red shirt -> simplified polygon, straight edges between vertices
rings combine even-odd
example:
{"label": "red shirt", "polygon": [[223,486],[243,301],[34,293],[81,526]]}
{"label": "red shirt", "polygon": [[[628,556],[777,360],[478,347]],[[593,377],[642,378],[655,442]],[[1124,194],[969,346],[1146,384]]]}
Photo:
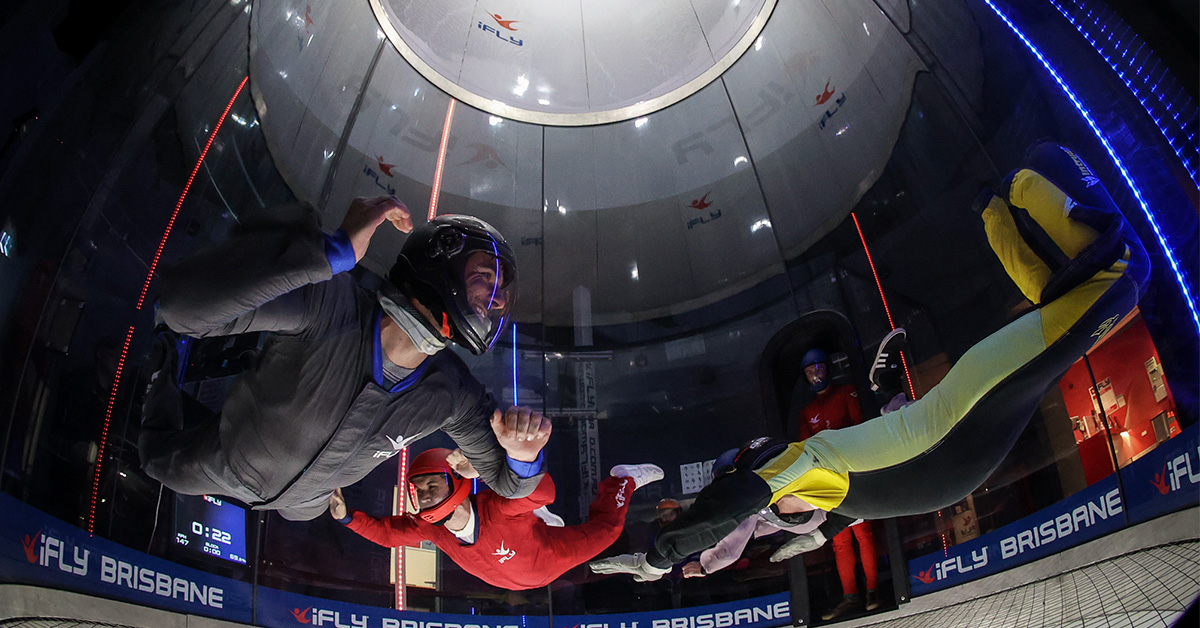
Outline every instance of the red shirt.
{"label": "red shirt", "polygon": [[606,511],[619,511],[620,519],[599,515],[594,506],[590,523],[567,527],[549,527],[531,511],[551,503],[555,500],[555,485],[547,473],[529,496],[517,499],[505,499],[487,488],[473,497],[477,527],[475,543],[466,545],[443,526],[436,526],[410,514],[377,519],[356,510],[348,527],[365,538],[383,546],[417,545],[423,540],[431,541],[461,568],[493,586],[515,590],[531,589],[545,586],[573,567],[596,555],[615,540],[623,524],[626,505],[634,488],[634,481],[621,478],[608,478],[609,491],[602,485],[601,495],[614,491],[615,503],[597,497],[597,506]]}
{"label": "red shirt", "polygon": [[804,440],[826,429],[839,429],[862,423],[862,416],[856,389],[851,383],[833,386],[824,393],[820,393],[802,409],[800,416],[799,436],[797,440]]}

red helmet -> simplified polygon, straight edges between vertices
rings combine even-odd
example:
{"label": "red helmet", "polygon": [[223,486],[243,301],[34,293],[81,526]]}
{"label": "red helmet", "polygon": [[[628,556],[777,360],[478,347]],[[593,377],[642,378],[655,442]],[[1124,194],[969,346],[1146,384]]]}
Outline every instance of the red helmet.
{"label": "red helmet", "polygon": [[440,474],[444,475],[450,488],[450,495],[441,502],[431,507],[423,509],[418,514],[425,521],[437,525],[444,523],[451,515],[456,507],[464,501],[470,492],[472,483],[455,472],[445,459],[452,451],[445,448],[433,448],[422,453],[413,459],[408,472],[408,491],[410,503],[418,508],[417,490],[412,481],[417,476],[431,474]]}

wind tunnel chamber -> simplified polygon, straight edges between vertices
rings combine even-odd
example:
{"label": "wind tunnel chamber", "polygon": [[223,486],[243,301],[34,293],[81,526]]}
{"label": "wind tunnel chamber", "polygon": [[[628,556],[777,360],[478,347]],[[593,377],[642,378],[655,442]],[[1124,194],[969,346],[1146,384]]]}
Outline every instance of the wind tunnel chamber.
{"label": "wind tunnel chamber", "polygon": [[[1088,163],[1147,246],[1155,271],[1140,305],[1052,387],[1008,457],[982,487],[960,503],[932,513],[873,523],[877,576],[864,573],[861,544],[854,578],[862,591],[877,579],[883,612],[975,576],[928,569],[956,552],[969,565],[974,549],[1116,491],[1124,508],[989,567],[988,574],[1196,504],[1192,472],[1163,476],[1186,451],[1196,456],[1198,255],[1195,85],[1174,82],[1166,65],[1130,58],[1148,77],[1117,75],[1072,18],[1090,2],[958,0],[759,0],[579,3],[548,8],[529,2],[368,2],[199,0],[162,6],[132,1],[97,45],[70,58],[52,43],[50,16],[22,30],[25,8],[0,23],[0,39],[24,46],[0,59],[0,71],[20,78],[19,65],[37,68],[43,86],[3,97],[4,115],[38,111],[0,150],[0,285],[11,297],[0,304],[0,408],[5,416],[0,529],[31,544],[0,554],[0,582],[33,584],[258,625],[295,625],[306,606],[421,620],[386,608],[559,624],[577,616],[634,613],[649,623],[707,605],[732,614],[747,603],[770,614],[745,625],[773,626],[818,619],[842,598],[844,586],[830,545],[786,563],[769,562],[781,535],[756,538],[733,566],[703,578],[683,578],[679,569],[651,584],[574,568],[548,587],[512,593],[483,583],[427,543],[396,553],[358,537],[328,516],[297,523],[228,499],[176,495],[143,473],[137,450],[160,271],[291,202],[309,205],[327,233],[337,229],[352,198],[388,194],[404,200],[417,224],[448,212],[474,215],[496,226],[515,250],[520,284],[511,326],[482,357],[455,349],[500,405],[531,405],[554,422],[545,465],[558,490],[550,509],[571,525],[585,521],[598,484],[614,464],[655,462],[667,477],[634,492],[622,537],[600,556],[648,550],[659,530],[657,504],[670,497],[686,508],[709,480],[715,457],[758,436],[796,437],[799,409],[814,397],[797,362],[814,345],[831,353],[835,381],[853,384],[864,419],[892,400],[871,390],[867,374],[882,339],[896,326],[907,330],[900,389],[921,398],[973,344],[1032,308],[995,259],[972,204],[981,187],[998,185],[1034,142],[1048,138],[1073,148]],[[258,334],[191,342],[180,382],[194,416],[219,412],[227,392],[266,342]],[[154,594],[103,577],[47,568],[34,546],[54,542],[223,589],[226,599]],[[397,511],[397,474],[421,450],[454,444],[440,432],[391,457],[344,494],[351,507],[380,517]],[[367,288],[379,287],[406,237],[384,224],[353,276]],[[1148,100],[1138,79],[1171,87]]]}

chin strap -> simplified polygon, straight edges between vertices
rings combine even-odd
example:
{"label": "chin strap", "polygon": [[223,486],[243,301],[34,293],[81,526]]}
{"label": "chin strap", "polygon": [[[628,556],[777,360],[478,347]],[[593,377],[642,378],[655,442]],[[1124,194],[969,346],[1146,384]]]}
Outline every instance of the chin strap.
{"label": "chin strap", "polygon": [[[446,340],[439,338],[407,298],[398,291],[385,286],[377,295],[377,299],[383,310],[401,329],[408,336],[419,351],[427,355],[432,355],[445,348],[447,344]],[[449,326],[444,322],[443,327]]]}

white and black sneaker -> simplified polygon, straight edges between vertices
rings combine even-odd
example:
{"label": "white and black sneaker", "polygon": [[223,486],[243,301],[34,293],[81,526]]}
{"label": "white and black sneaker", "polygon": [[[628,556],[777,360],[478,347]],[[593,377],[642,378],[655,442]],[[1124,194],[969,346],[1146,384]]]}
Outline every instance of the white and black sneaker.
{"label": "white and black sneaker", "polygon": [[635,488],[640,488],[650,483],[662,480],[665,476],[664,471],[659,467],[653,464],[636,464],[632,465],[618,465],[613,467],[610,471],[610,475],[616,477],[627,477],[635,480]]}
{"label": "white and black sneaker", "polygon": [[869,372],[868,377],[871,382],[871,391],[878,391],[881,386],[881,376],[886,372],[899,368],[901,364],[900,352],[904,345],[906,338],[906,331],[902,328],[895,328],[883,338]]}

